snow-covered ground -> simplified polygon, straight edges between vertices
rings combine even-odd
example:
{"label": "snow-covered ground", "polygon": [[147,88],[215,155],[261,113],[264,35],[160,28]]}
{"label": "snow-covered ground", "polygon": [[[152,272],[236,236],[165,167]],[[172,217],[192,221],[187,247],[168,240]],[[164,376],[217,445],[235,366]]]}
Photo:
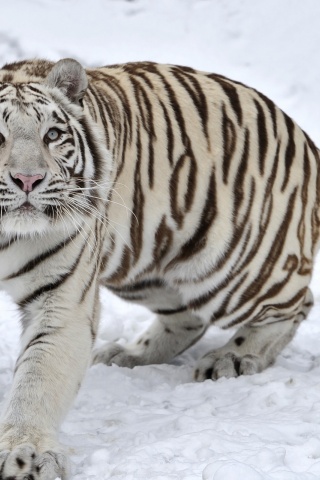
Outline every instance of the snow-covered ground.
{"label": "snow-covered ground", "polygon": [[[62,426],[61,438],[74,461],[74,480],[197,480],[320,480],[320,337],[320,257],[318,257],[312,285],[316,304],[309,317],[272,368],[258,375],[198,384],[192,383],[192,370],[195,360],[211,347],[223,344],[231,333],[213,329],[195,346],[169,365],[138,367],[132,370],[100,365],[91,368],[74,405]],[[0,30],[0,63],[36,56],[57,59],[68,56],[77,58],[87,65],[99,65],[134,60],[151,60],[183,64],[220,73],[245,82],[264,92],[296,120],[320,146],[320,31],[319,26],[320,4],[319,0],[232,0],[15,0],[1,1]],[[103,306],[100,342],[117,339],[124,343],[139,333],[150,323],[151,315],[147,311],[121,302],[106,291],[102,291]],[[19,323],[15,307],[5,295],[0,295],[0,401],[10,385],[15,360],[18,351]]]}

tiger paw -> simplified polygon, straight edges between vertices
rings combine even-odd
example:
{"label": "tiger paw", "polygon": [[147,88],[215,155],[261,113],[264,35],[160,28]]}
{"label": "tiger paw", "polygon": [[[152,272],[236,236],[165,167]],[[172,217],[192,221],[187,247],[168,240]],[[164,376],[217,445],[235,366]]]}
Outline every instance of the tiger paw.
{"label": "tiger paw", "polygon": [[65,454],[59,449],[45,451],[41,453],[37,452],[36,448],[31,444],[21,444],[11,450],[2,450],[0,453],[0,480],[57,480],[55,479],[67,480],[69,469],[69,461]]}
{"label": "tiger paw", "polygon": [[115,343],[111,343],[94,351],[92,364],[104,363],[105,365],[110,366],[113,364],[123,367],[133,368],[134,366],[141,365],[144,363],[141,357],[133,351],[132,352],[127,348]]}
{"label": "tiger paw", "polygon": [[224,353],[217,351],[207,353],[197,364],[194,373],[194,377],[196,381],[203,381],[207,379],[211,379],[215,380],[224,377],[229,378],[236,377],[240,375],[251,375],[260,372],[264,367],[261,362],[261,358],[256,355],[246,354],[241,356],[229,351]]}

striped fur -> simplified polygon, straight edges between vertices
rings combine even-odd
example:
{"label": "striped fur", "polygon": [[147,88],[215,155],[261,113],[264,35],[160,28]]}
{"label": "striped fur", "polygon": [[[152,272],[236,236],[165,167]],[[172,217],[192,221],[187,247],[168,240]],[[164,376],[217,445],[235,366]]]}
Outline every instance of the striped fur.
{"label": "striped fur", "polygon": [[[61,418],[73,399],[89,361],[99,319],[98,287],[102,284],[124,299],[143,304],[157,314],[155,322],[140,338],[126,347],[112,344],[94,352],[93,361],[130,366],[168,361],[197,341],[212,323],[224,328],[236,326],[241,328],[224,348],[206,354],[195,367],[196,380],[258,372],[270,365],[292,337],[312,306],[312,295],[308,288],[314,258],[320,244],[320,153],[307,135],[285,114],[261,93],[219,75],[198,72],[190,68],[149,63],[135,63],[84,70],[76,61],[64,60],[55,65],[46,61],[27,61],[6,65],[0,72],[0,287],[7,291],[19,306],[23,325],[22,348],[17,363],[13,387],[2,419],[0,449],[12,452],[0,457],[0,479],[25,473],[14,459],[22,456],[27,473],[39,478],[67,477],[67,462],[53,439]],[[30,193],[24,192],[16,174],[44,176]],[[37,470],[47,452],[51,452],[50,470],[42,473]],[[47,133],[53,129],[59,137],[52,142]],[[27,442],[32,449],[18,446]]]}

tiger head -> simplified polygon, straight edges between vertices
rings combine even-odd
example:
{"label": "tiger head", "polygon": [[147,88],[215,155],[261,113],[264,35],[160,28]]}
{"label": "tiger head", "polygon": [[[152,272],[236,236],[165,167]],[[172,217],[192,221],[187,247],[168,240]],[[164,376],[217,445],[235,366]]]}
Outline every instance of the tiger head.
{"label": "tiger head", "polygon": [[0,83],[0,234],[16,237],[39,234],[44,235],[55,229],[66,229],[70,223],[79,227],[84,217],[98,210],[108,197],[107,173],[110,168],[110,157],[96,125],[84,114],[83,100],[88,84],[85,71],[79,63],[71,59],[64,59],[55,64],[43,82],[24,82]]}

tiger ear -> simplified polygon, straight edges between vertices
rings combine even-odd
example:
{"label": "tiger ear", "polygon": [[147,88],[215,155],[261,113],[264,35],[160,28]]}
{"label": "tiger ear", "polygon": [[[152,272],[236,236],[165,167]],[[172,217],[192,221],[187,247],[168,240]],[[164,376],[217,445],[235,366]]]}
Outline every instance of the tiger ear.
{"label": "tiger ear", "polygon": [[59,89],[74,103],[82,105],[82,98],[84,97],[88,84],[87,76],[83,67],[76,60],[67,58],[59,61],[55,64],[45,80],[45,84],[53,88],[55,87]]}

